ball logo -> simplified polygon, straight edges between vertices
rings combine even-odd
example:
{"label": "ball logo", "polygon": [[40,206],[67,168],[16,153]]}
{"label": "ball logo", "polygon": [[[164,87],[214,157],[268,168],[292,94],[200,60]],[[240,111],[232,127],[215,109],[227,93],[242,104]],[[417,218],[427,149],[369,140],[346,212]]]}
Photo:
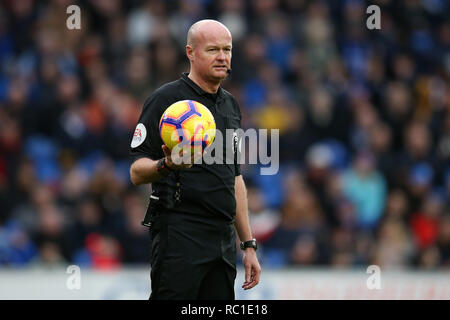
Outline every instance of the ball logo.
{"label": "ball logo", "polygon": [[141,123],[139,123],[136,127],[131,144],[132,149],[137,147],[143,143],[146,137],[146,130],[145,126]]}

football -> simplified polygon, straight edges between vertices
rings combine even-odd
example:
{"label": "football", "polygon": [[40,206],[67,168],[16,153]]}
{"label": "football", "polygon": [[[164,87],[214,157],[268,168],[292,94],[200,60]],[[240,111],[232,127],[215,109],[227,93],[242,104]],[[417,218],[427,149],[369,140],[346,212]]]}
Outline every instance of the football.
{"label": "football", "polygon": [[171,150],[177,145],[182,148],[187,145],[191,145],[191,153],[198,148],[203,150],[207,147],[214,141],[216,129],[216,124],[213,116],[209,109],[199,102],[192,100],[183,100],[174,103],[167,108],[160,119],[159,126],[160,135],[165,145]]}

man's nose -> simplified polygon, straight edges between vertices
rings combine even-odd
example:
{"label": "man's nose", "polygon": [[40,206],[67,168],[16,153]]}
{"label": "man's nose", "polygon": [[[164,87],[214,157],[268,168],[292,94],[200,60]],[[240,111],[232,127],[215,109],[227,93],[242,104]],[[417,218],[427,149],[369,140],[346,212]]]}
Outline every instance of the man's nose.
{"label": "man's nose", "polygon": [[225,60],[226,59],[226,55],[224,51],[225,50],[220,50],[218,55],[217,59],[221,60]]}

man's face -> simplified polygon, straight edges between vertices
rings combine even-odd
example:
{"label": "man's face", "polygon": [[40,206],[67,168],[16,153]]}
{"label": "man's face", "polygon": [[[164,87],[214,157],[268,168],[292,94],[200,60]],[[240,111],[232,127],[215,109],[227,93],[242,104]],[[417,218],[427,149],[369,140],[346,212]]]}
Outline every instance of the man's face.
{"label": "man's face", "polygon": [[221,81],[227,77],[227,70],[230,69],[231,61],[232,40],[230,34],[224,30],[212,30],[210,31],[206,31],[197,37],[192,52],[193,61],[191,59],[192,66],[201,77],[207,81],[211,81],[216,82]]}

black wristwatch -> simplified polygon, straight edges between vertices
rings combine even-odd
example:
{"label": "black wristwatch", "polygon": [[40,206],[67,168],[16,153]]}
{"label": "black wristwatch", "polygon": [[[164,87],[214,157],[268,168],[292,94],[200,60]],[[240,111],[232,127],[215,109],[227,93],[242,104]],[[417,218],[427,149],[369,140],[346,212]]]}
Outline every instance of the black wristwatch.
{"label": "black wristwatch", "polygon": [[256,239],[253,239],[248,241],[242,242],[241,241],[240,245],[241,250],[246,250],[246,248],[254,248],[256,252],[257,248],[257,243]]}
{"label": "black wristwatch", "polygon": [[168,176],[168,175],[174,170],[169,167],[168,166],[165,160],[167,159],[165,157],[159,160],[158,159],[157,166],[157,172],[164,177]]}

